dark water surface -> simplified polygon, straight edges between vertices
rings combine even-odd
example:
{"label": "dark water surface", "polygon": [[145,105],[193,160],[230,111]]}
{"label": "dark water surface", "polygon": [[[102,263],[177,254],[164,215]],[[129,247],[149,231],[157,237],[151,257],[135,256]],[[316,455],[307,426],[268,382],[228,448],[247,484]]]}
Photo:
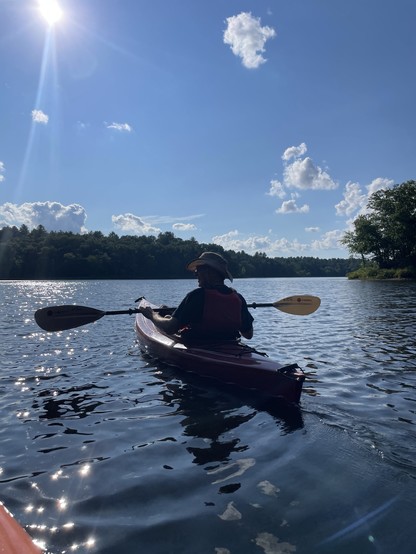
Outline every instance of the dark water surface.
{"label": "dark water surface", "polygon": [[0,282],[1,313],[0,370],[0,498],[37,540],[53,553],[136,553],[209,554],[359,553],[416,553],[416,337],[416,282],[350,282],[344,279],[255,279],[234,282],[249,302],[269,302],[294,294],[315,294],[322,298],[321,308],[310,316],[296,317],[271,309],[256,309],[254,344],[282,362],[298,362],[308,374],[300,408],[290,408],[274,402],[273,407],[249,393],[237,392],[162,366],[142,357],[135,341],[132,316],[107,316],[94,324],[52,335],[37,328],[32,315],[37,308],[57,304],[81,304],[107,310],[128,309],[140,294],[157,303],[176,304],[195,283],[191,281]]}

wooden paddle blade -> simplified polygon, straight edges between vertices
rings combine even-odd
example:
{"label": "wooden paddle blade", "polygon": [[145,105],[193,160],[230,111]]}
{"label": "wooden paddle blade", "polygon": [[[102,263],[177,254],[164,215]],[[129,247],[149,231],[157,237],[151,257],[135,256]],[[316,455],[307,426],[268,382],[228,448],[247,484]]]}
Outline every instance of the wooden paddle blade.
{"label": "wooden paddle blade", "polygon": [[274,303],[273,306],[283,312],[295,315],[308,315],[314,312],[319,308],[321,301],[319,297],[307,295],[299,295],[285,298]]}
{"label": "wooden paddle blade", "polygon": [[47,307],[40,309],[35,312],[35,321],[40,327],[46,331],[52,332],[65,330],[78,327],[95,321],[104,316],[106,312],[93,308],[76,305],[63,305],[59,306]]}

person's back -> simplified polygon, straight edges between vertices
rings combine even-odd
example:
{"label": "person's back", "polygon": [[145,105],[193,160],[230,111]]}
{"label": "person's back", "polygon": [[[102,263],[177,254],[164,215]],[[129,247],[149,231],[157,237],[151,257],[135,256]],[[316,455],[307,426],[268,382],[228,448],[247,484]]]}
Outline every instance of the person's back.
{"label": "person's back", "polygon": [[196,289],[190,293],[173,314],[176,319],[184,324],[180,331],[183,338],[187,340],[235,340],[240,337],[240,329],[252,327],[252,320],[243,322],[243,313],[244,299],[234,290],[224,285],[219,285],[214,287]]}
{"label": "person's back", "polygon": [[142,313],[151,320],[162,330],[170,334],[180,332],[186,341],[199,340],[235,340],[242,335],[249,340],[253,335],[253,318],[249,312],[244,298],[233,289],[224,284],[225,277],[233,281],[224,257],[212,252],[204,252],[201,256],[187,265],[187,270],[194,271],[197,276],[199,288],[189,292],[172,315],[163,317],[154,312],[149,308],[145,308]]}

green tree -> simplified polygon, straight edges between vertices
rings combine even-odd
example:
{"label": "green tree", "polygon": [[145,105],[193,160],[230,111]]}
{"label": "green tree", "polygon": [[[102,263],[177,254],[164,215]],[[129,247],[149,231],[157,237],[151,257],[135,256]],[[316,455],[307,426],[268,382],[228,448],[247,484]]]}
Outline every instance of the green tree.
{"label": "green tree", "polygon": [[390,189],[377,191],[370,196],[367,206],[370,210],[368,214],[358,216],[354,223],[354,230],[345,233],[342,242],[352,253],[359,254],[363,260],[368,259],[376,263],[381,268],[393,268],[416,267],[416,181],[408,181]]}

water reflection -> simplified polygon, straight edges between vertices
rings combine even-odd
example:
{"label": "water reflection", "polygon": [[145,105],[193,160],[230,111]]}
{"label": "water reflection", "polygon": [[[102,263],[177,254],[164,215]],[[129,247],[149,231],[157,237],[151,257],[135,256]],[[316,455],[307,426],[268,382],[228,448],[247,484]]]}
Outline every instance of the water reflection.
{"label": "water reflection", "polygon": [[184,427],[184,435],[203,440],[203,446],[187,446],[187,451],[194,456],[193,463],[200,465],[229,461],[234,453],[244,452],[247,448],[236,432],[238,428],[253,419],[260,411],[269,414],[283,434],[291,433],[302,428],[304,424],[300,407],[275,399],[269,399],[217,383],[211,380],[199,377],[170,368],[158,362],[154,362],[155,372],[165,385],[161,393],[162,400],[168,404],[177,406],[176,413],[180,413],[183,417],[180,424]]}
{"label": "water reflection", "polygon": [[76,386],[62,389],[44,390],[40,391],[34,401],[32,407],[39,412],[39,419],[58,419],[62,417],[70,415],[77,418],[85,418],[103,404],[103,400],[97,399],[97,395],[90,392],[96,389],[98,391],[108,388],[101,386],[101,387],[94,384],[87,384],[82,386]]}

